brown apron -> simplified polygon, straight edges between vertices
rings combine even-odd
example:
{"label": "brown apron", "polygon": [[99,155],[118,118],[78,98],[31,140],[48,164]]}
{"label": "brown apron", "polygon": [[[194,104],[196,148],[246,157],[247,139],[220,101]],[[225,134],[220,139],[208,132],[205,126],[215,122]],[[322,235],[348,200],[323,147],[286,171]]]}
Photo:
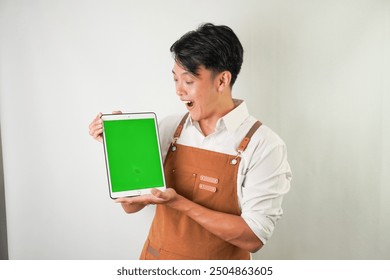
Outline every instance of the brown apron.
{"label": "brown apron", "polygon": [[[255,123],[238,147],[236,156],[211,151],[177,144],[176,142],[180,135],[188,114],[186,114],[177,128],[174,136],[174,140],[169,149],[164,164],[164,169],[167,186],[174,189],[177,193],[194,202],[210,209],[239,216],[241,215],[237,194],[237,177],[241,154],[245,149],[253,134],[261,124],[259,121]],[[250,259],[250,253],[221,239],[208,231],[196,222],[184,214],[164,205],[157,205],[155,215],[146,241],[140,259],[160,260],[199,259]]]}

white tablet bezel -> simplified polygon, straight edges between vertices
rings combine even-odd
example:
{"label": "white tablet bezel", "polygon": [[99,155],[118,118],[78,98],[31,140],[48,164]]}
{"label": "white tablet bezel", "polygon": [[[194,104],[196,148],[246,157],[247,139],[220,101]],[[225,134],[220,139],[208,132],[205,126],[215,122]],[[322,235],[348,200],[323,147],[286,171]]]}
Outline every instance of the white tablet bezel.
{"label": "white tablet bezel", "polygon": [[103,124],[103,142],[105,159],[109,190],[110,197],[113,199],[124,197],[138,196],[146,194],[150,194],[151,190],[154,189],[165,190],[166,188],[165,178],[162,159],[158,127],[157,117],[155,113],[151,112],[143,112],[141,113],[131,113],[109,114],[104,114],[100,117],[103,121],[118,120],[144,119],[153,119],[154,121],[158,146],[160,163],[161,169],[162,170],[163,186],[150,188],[146,188],[135,190],[122,191],[118,192],[113,192],[112,188],[110,171],[109,166],[108,155],[106,141],[106,137]]}

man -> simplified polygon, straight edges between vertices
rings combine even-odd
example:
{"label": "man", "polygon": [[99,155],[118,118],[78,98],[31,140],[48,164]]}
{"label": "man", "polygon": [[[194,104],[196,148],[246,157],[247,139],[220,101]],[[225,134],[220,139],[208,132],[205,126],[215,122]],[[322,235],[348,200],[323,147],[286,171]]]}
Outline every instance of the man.
{"label": "man", "polygon": [[[188,115],[177,117],[168,117],[160,123],[161,146],[164,158],[164,169],[167,185],[167,191],[153,190],[150,195],[116,199],[127,213],[137,212],[149,204],[157,204],[156,212],[140,258],[145,259],[250,259],[250,253],[258,251],[272,234],[276,222],[282,214],[281,206],[283,195],[289,191],[291,175],[284,143],[272,130],[249,115],[245,102],[232,98],[232,88],[240,71],[243,60],[243,49],[238,38],[229,27],[204,24],[195,31],[188,32],[172,45],[170,49],[174,57],[174,64],[172,72],[177,94],[188,110]],[[102,142],[102,123],[100,113],[90,125],[90,135]]]}

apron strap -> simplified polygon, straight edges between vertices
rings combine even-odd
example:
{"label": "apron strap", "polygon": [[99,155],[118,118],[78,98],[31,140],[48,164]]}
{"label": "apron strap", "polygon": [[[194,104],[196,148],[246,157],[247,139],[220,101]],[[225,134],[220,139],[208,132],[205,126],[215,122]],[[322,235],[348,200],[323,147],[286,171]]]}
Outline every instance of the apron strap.
{"label": "apron strap", "polygon": [[178,140],[177,139],[181,136],[180,135],[184,126],[184,124],[189,114],[188,111],[183,117],[181,121],[176,129],[175,133],[174,134],[174,139]]}
{"label": "apron strap", "polygon": [[237,149],[237,152],[240,154],[245,151],[246,148],[249,143],[251,138],[256,131],[262,124],[260,121],[256,121],[248,132],[244,138],[241,142]]}

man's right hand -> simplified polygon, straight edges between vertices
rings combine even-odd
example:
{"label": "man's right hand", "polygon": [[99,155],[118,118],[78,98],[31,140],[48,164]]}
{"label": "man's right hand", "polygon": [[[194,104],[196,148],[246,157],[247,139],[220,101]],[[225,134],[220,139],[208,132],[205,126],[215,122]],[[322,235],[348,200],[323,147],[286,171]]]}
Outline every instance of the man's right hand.
{"label": "man's right hand", "polygon": [[[103,122],[101,118],[102,114],[103,113],[99,113],[93,120],[89,126],[89,134],[96,140],[102,143],[103,141],[103,136],[102,138],[103,130]],[[120,111],[113,111],[112,114],[122,114],[122,112]]]}

